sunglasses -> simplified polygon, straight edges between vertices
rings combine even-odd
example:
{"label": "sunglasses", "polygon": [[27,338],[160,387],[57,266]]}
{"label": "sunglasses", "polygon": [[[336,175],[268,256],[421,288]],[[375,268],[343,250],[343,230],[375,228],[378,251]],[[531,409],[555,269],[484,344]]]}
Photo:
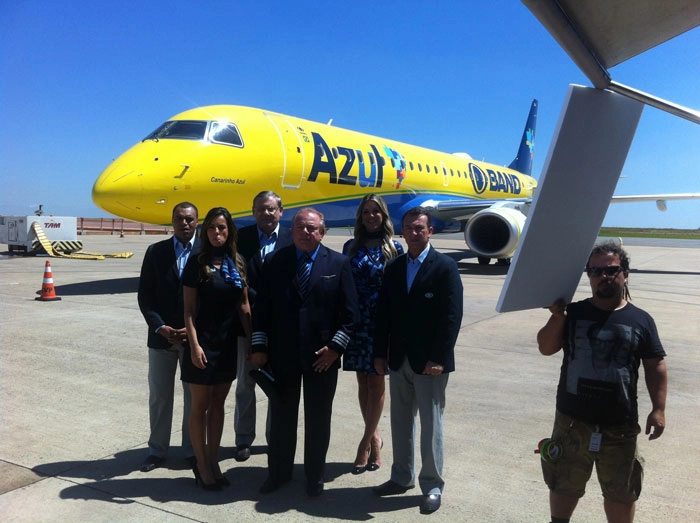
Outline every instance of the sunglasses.
{"label": "sunglasses", "polygon": [[589,277],[598,277],[602,275],[611,278],[615,277],[622,270],[622,266],[607,266],[603,267],[586,267],[585,271]]}

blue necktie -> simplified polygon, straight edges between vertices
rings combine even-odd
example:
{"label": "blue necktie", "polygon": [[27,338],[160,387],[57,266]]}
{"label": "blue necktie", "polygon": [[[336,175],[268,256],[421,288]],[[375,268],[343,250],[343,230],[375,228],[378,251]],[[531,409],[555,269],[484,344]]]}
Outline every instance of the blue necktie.
{"label": "blue necktie", "polygon": [[308,291],[310,276],[312,259],[308,254],[304,253],[298,260],[297,271],[297,280],[300,294],[305,297]]}
{"label": "blue necktie", "polygon": [[191,249],[190,243],[184,243],[186,244],[179,243],[182,245],[183,249],[180,255],[177,259],[178,271],[180,276],[182,276],[182,273],[188,259],[189,253]]}

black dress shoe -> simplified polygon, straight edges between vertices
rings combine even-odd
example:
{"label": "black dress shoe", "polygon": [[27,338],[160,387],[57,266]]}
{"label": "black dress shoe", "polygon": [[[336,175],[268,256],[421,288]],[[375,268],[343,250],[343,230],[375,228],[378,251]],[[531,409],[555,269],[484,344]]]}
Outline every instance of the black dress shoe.
{"label": "black dress shoe", "polygon": [[238,445],[235,450],[234,457],[235,461],[240,462],[245,461],[249,459],[251,455],[251,451],[250,446],[246,445]]}
{"label": "black dress shoe", "polygon": [[440,508],[441,504],[441,494],[429,494],[427,495],[423,495],[423,497],[420,508],[420,514],[430,514],[436,511]]}
{"label": "black dress shoe", "polygon": [[153,455],[149,455],[144,461],[141,466],[140,469],[141,472],[149,472],[160,466],[165,462],[165,458],[160,457]]}
{"label": "black dress shoe", "polygon": [[226,487],[231,485],[230,481],[224,476],[217,478],[216,479],[216,483],[222,487]]}
{"label": "black dress shoe", "polygon": [[324,484],[321,480],[320,482],[313,482],[307,484],[307,496],[316,498],[321,496],[324,490]]}
{"label": "black dress shoe", "polygon": [[290,480],[288,479],[283,480],[279,480],[269,477],[268,477],[259,489],[260,494],[268,494],[273,492],[277,490],[282,486]]}
{"label": "black dress shoe", "polygon": [[381,497],[402,494],[411,489],[415,487],[413,485],[409,486],[404,486],[390,480],[378,486],[373,488],[374,494]]}

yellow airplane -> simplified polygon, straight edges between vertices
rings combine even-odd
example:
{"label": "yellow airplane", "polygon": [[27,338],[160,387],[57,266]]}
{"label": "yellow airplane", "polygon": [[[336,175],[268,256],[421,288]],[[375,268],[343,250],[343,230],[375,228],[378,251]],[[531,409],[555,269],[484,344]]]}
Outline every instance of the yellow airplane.
{"label": "yellow airplane", "polygon": [[[328,227],[350,226],[354,224],[357,205],[364,195],[373,192],[385,198],[398,234],[402,213],[420,204],[430,211],[436,233],[464,231],[465,241],[483,265],[493,258],[507,260],[515,251],[537,183],[531,176],[538,102],[533,100],[516,158],[506,167],[474,160],[466,153],[450,154],[255,108],[221,105],[197,108],[177,114],[110,164],[95,182],[92,193],[94,203],[106,211],[126,219],[162,225],[170,223],[173,205],[181,201],[191,201],[203,212],[215,206],[226,206],[241,225],[251,221],[252,198],[262,190],[272,190],[280,195],[286,210],[312,205],[324,213]],[[288,221],[293,213],[284,215]]]}

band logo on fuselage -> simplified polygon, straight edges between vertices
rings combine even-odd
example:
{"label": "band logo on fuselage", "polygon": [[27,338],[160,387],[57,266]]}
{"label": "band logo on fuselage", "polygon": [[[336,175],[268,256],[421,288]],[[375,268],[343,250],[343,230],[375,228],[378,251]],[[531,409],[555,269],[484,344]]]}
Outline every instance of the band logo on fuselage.
{"label": "band logo on fuselage", "polygon": [[470,163],[469,168],[470,178],[476,194],[483,194],[487,189],[493,192],[506,192],[516,195],[521,193],[522,187],[520,180],[516,175],[488,169],[484,170],[478,164]]}
{"label": "band logo on fuselage", "polygon": [[[314,148],[314,159],[308,178],[308,182],[315,182],[319,174],[328,174],[329,182],[333,184],[367,187],[381,187],[383,180],[383,168],[378,150],[373,144],[369,144],[372,152],[338,146],[332,151],[324,139],[317,132],[311,132]],[[339,160],[341,156],[345,158],[341,165],[336,165],[336,160]],[[357,169],[352,169],[357,163]],[[369,163],[364,159],[370,158]]]}

